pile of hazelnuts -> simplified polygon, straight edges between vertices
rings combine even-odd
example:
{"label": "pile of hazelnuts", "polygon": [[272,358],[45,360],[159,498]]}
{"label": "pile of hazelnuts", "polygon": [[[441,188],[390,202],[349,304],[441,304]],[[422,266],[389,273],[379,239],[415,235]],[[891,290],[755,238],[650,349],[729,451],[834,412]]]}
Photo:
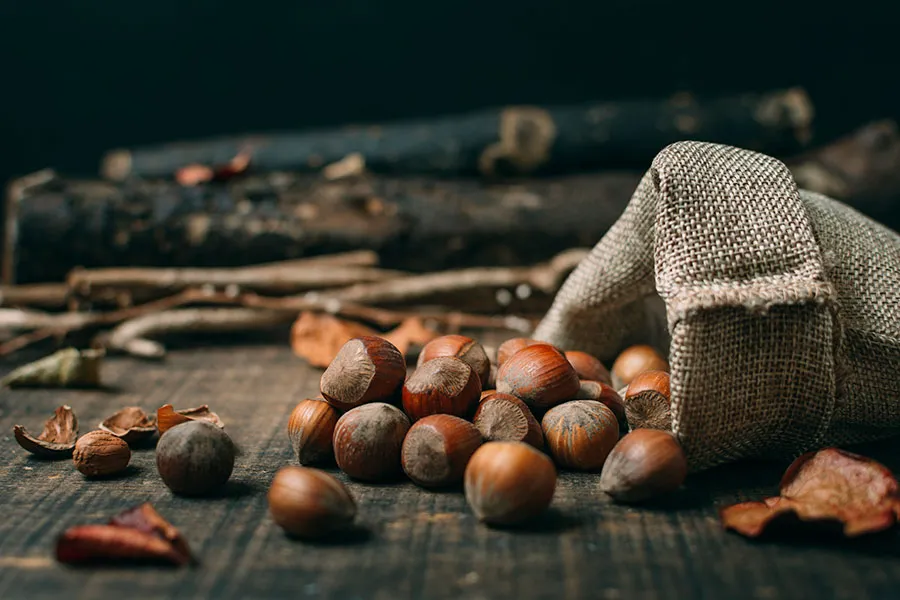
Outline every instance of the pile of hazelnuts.
{"label": "pile of hazelnuts", "polygon": [[377,483],[405,476],[423,488],[445,488],[463,484],[466,500],[478,519],[489,525],[515,525],[536,517],[549,507],[557,484],[557,468],[599,472],[598,489],[620,502],[637,502],[680,488],[688,471],[684,453],[670,430],[668,363],[650,346],[632,346],[616,359],[612,373],[595,357],[580,351],[564,352],[550,344],[526,338],[509,339],[497,349],[495,366],[481,344],[466,336],[448,334],[424,345],[415,370],[407,377],[406,360],[400,351],[384,338],[369,336],[348,340],[320,378],[321,398],[302,400],[292,412],[287,429],[300,466],[284,467],[276,473],[267,496],[273,520],[289,533],[301,537],[318,537],[353,522],[357,507],[348,489],[335,477],[310,465],[334,463],[353,480]]}

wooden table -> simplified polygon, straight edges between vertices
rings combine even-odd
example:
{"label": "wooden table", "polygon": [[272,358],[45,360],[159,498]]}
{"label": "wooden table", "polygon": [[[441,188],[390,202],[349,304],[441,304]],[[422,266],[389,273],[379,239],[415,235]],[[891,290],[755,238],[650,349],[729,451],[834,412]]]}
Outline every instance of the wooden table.
{"label": "wooden table", "polygon": [[[630,508],[613,505],[596,490],[597,475],[562,473],[551,513],[525,530],[490,530],[475,521],[460,492],[431,493],[405,483],[387,485],[348,483],[359,504],[359,530],[335,540],[314,544],[288,540],[268,517],[265,491],[276,469],[294,462],[286,433],[287,418],[296,401],[317,393],[319,372],[305,366],[282,344],[203,348],[173,352],[165,363],[143,363],[124,358],[108,359],[103,370],[109,391],[3,391],[0,395],[0,515],[0,598],[195,598],[397,598],[840,598],[855,599],[900,597],[900,534],[852,543],[754,543],[720,530],[716,507],[773,493],[785,465],[744,465],[722,468],[693,477],[684,493],[664,506]],[[17,445],[10,431],[17,422],[37,432],[57,404],[68,403],[76,410],[83,433],[123,405],[139,405],[150,411],[167,402],[181,408],[209,403],[224,419],[228,431],[242,448],[231,482],[222,497],[201,500],[173,497],[156,475],[153,450],[136,451],[127,475],[112,481],[86,481],[67,461],[47,462],[34,459]],[[202,564],[194,570],[157,567],[74,568],[57,565],[52,554],[56,536],[71,525],[106,521],[114,513],[147,500],[183,531]],[[897,470],[899,462],[878,454]]]}

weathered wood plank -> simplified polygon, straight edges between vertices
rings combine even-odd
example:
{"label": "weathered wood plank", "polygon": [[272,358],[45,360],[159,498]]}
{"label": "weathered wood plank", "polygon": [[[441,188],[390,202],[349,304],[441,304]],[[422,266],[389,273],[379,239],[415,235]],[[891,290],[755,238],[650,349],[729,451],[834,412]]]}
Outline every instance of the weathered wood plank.
{"label": "weathered wood plank", "polygon": [[[358,534],[315,545],[288,540],[267,516],[265,492],[275,470],[292,460],[286,433],[287,416],[296,401],[317,391],[318,373],[301,365],[285,347],[263,345],[174,351],[165,364],[146,364],[127,359],[109,360],[105,372],[113,391],[3,391],[0,395],[0,515],[0,598],[119,597],[148,598],[510,598],[776,598],[821,597],[857,599],[890,597],[900,584],[900,535],[846,545],[795,545],[750,543],[720,530],[715,509],[723,504],[773,493],[784,465],[739,465],[696,476],[685,493],[670,506],[638,509],[615,506],[595,492],[596,475],[562,475],[551,515],[535,526],[522,531],[497,531],[478,526],[459,492],[429,493],[406,483],[387,485],[349,484],[359,503],[361,527]],[[10,429],[17,422],[35,428],[63,401],[75,407],[84,431],[126,403],[153,409],[168,401],[180,408],[210,402],[242,449],[227,495],[218,499],[192,500],[173,497],[156,477],[153,450],[136,451],[129,475],[115,481],[86,481],[69,463],[32,460],[13,440]],[[55,536],[72,524],[103,521],[114,512],[147,500],[184,532],[202,562],[194,571],[151,568],[66,568],[52,561]],[[890,444],[880,446],[878,456],[896,469],[900,464],[897,454],[883,453]]]}

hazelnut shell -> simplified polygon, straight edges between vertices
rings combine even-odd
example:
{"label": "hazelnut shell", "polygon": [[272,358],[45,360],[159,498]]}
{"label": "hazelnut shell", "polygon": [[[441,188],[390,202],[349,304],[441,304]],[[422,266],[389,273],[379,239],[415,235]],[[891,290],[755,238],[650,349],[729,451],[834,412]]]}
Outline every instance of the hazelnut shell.
{"label": "hazelnut shell", "polygon": [[413,482],[423,487],[441,487],[460,483],[469,460],[482,443],[481,432],[471,423],[453,415],[439,414],[426,417],[416,422],[409,430],[403,442],[401,462],[404,471]]}
{"label": "hazelnut shell", "polygon": [[570,469],[590,471],[600,470],[619,438],[619,424],[612,411],[602,403],[590,400],[576,400],[559,405],[549,410],[542,419],[542,426],[546,446],[557,465]]}
{"label": "hazelnut shell", "polygon": [[320,381],[320,391],[325,400],[340,411],[345,411],[370,402],[389,402],[402,384],[406,374],[405,358],[395,346],[385,339],[374,336],[363,336],[349,340],[344,344],[323,374]]}
{"label": "hazelnut shell", "polygon": [[356,504],[346,487],[334,477],[320,470],[306,467],[288,466],[279,470],[273,479],[267,495],[270,513],[275,523],[291,535],[303,538],[318,538],[351,524],[355,519],[357,512]]}
{"label": "hazelnut shell", "polygon": [[643,501],[659,495],[672,492],[679,488],[685,480],[688,469],[686,458],[680,444],[670,432],[650,429],[635,429],[620,440],[608,457],[601,474],[600,489],[618,502],[628,503]]}
{"label": "hazelnut shell", "polygon": [[417,367],[421,367],[426,362],[439,357],[452,356],[460,359],[471,367],[479,378],[483,390],[488,386],[491,370],[491,363],[482,345],[471,338],[460,335],[445,335],[428,342],[423,348],[418,357]]}
{"label": "hazelnut shell", "polygon": [[580,388],[580,381],[573,367],[559,350],[549,344],[534,344],[526,347],[512,356],[499,368],[497,378],[497,392],[513,394],[531,407],[542,409],[550,407],[573,398]]}
{"label": "hazelnut shell", "polygon": [[352,478],[364,481],[380,481],[394,479],[401,471],[401,450],[404,438],[410,427],[410,422],[407,416],[397,407],[384,403],[369,403],[348,411],[338,421],[334,430],[333,443],[335,457],[338,467]]}

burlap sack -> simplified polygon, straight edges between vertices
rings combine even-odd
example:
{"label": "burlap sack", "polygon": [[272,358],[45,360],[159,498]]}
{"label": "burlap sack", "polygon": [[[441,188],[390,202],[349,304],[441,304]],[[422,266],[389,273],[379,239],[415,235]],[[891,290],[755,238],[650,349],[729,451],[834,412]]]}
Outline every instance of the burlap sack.
{"label": "burlap sack", "polygon": [[[823,196],[798,189],[784,164],[768,156],[727,146],[684,141],[668,147],[656,157],[620,219],[566,281],[534,336],[565,348],[581,348],[609,361],[630,342],[668,343],[674,432],[683,443],[693,470],[745,457],[789,457],[826,444],[843,444],[893,435],[900,429],[900,236],[843,204]],[[664,304],[664,319],[654,319],[653,302]]]}

